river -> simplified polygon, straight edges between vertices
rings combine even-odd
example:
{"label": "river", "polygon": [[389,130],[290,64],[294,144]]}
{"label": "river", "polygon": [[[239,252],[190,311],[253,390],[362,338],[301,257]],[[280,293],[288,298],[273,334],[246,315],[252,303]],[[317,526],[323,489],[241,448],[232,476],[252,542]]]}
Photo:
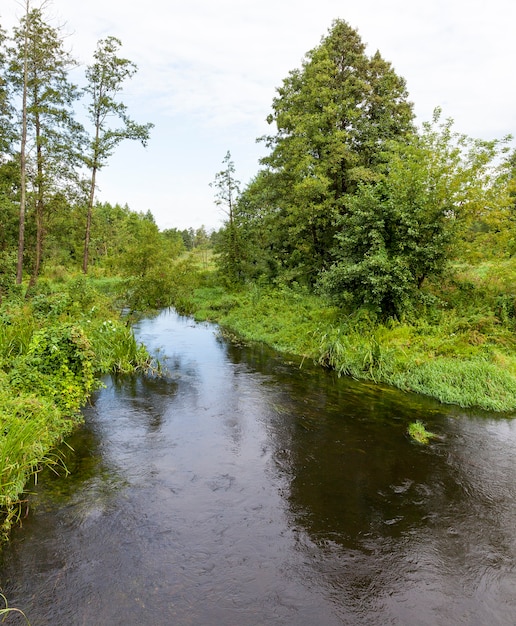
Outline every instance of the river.
{"label": "river", "polygon": [[[138,377],[105,380],[105,387],[85,411],[85,423],[62,448],[71,474],[67,477],[45,472],[34,487],[28,516],[1,553],[0,584],[11,605],[24,610],[32,626],[123,626],[387,625],[506,625],[516,623],[516,421],[446,406],[425,398],[336,376],[307,362],[285,359],[261,346],[237,346],[220,337],[215,326],[197,323],[166,310],[157,317],[139,322],[136,335],[166,364],[169,373],[163,380]],[[405,434],[409,423],[419,418],[439,437],[426,446],[415,443]],[[5,624],[25,623],[13,613]]]}

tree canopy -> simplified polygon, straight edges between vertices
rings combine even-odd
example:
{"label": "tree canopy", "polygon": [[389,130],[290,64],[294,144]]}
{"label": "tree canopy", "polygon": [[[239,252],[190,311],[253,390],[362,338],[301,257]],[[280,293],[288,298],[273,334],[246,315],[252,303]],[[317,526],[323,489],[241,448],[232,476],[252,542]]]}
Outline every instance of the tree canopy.
{"label": "tree canopy", "polygon": [[[405,138],[412,132],[413,113],[404,82],[378,52],[369,57],[358,33],[345,22],[338,19],[318,47],[308,52],[301,68],[291,71],[277,92],[268,121],[277,131],[262,139],[270,150],[269,155],[262,159],[263,170],[251,185],[244,199],[249,219],[256,218],[272,222],[270,248],[273,261],[270,265],[304,283],[313,284],[319,272],[331,264],[333,243],[339,217],[346,211],[346,198],[355,192],[360,182],[377,179],[387,141]],[[250,199],[263,198],[263,184],[266,179],[268,203],[254,206]]]}
{"label": "tree canopy", "polygon": [[[234,280],[264,279],[315,287],[343,308],[365,307],[382,317],[400,317],[420,300],[421,288],[427,279],[441,276],[449,261],[465,249],[464,242],[476,240],[478,231],[503,230],[508,224],[514,202],[514,153],[506,155],[508,138],[491,141],[473,139],[454,131],[452,120],[442,120],[439,108],[432,119],[417,129],[404,80],[378,52],[369,57],[358,33],[344,21],[336,20],[318,47],[308,52],[300,68],[291,71],[277,91],[268,120],[275,132],[261,139],[270,151],[261,161],[262,167],[240,195],[221,239],[221,269]],[[228,272],[227,261],[231,248],[240,272]]]}
{"label": "tree canopy", "polygon": [[421,134],[414,134],[410,142],[394,142],[389,145],[382,174],[377,181],[360,183],[355,195],[348,198],[346,211],[339,220],[339,231],[336,237],[336,263],[323,274],[321,281],[324,290],[342,304],[365,305],[380,315],[398,317],[411,306],[426,278],[439,276],[454,253],[453,243],[472,221],[496,209],[496,202],[500,200],[499,171],[493,165],[505,142],[476,141],[452,131],[452,120],[440,121],[440,111],[436,109],[432,123],[424,123]]}

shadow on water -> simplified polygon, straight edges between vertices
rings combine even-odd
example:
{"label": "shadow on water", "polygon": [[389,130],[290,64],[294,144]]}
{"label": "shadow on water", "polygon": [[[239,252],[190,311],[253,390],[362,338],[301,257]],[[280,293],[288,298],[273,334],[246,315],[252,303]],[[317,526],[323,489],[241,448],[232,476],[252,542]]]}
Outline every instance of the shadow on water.
{"label": "shadow on water", "polygon": [[[443,406],[425,398],[346,379],[305,363],[288,362],[262,346],[243,347],[224,342],[213,327],[166,313],[138,324],[138,334],[151,349],[161,349],[169,371],[166,379],[127,378],[109,380],[85,413],[85,425],[68,441],[68,479],[46,474],[32,496],[33,511],[2,555],[1,584],[11,603],[24,609],[35,626],[47,624],[222,624],[293,624],[507,624],[516,622],[516,422]],[[428,446],[416,445],[406,434],[408,423],[419,419],[440,436]]]}

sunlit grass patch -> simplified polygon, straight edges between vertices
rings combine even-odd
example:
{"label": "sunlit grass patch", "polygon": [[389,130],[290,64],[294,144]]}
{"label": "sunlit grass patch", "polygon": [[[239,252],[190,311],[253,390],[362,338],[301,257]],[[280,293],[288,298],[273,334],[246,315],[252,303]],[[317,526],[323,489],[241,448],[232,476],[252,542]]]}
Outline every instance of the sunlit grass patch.
{"label": "sunlit grass patch", "polygon": [[452,358],[442,358],[438,359],[430,359],[405,372],[403,380],[406,389],[430,395],[445,403],[456,404],[463,407],[475,406],[494,411],[511,411],[516,409],[516,377],[510,372],[494,364],[481,359],[474,359],[464,360]]}

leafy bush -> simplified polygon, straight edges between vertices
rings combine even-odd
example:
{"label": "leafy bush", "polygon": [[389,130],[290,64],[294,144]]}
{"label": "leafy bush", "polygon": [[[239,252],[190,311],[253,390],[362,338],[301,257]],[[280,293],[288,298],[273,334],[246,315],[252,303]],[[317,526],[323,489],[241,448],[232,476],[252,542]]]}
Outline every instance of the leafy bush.
{"label": "leafy bush", "polygon": [[32,391],[44,397],[50,398],[65,412],[76,413],[96,387],[93,364],[94,354],[89,341],[82,329],[76,325],[69,323],[51,326],[36,331],[33,335],[27,353],[17,358],[10,369],[10,386],[19,391]]}

